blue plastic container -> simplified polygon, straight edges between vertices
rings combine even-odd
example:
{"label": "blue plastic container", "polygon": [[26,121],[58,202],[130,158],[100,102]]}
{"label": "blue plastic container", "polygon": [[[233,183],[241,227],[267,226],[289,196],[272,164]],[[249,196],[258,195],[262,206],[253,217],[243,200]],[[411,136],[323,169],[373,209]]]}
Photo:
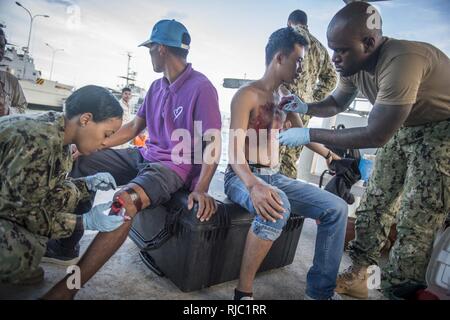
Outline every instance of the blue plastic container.
{"label": "blue plastic container", "polygon": [[367,182],[373,170],[373,167],[374,161],[372,160],[361,158],[359,164],[359,168],[361,175],[361,179]]}

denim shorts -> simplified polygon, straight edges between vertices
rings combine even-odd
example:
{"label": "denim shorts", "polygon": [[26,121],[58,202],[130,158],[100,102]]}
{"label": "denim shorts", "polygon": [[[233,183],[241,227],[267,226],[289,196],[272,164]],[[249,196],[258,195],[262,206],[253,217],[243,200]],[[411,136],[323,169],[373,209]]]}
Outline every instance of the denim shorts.
{"label": "denim shorts", "polygon": [[[265,240],[273,241],[277,239],[280,235],[284,226],[285,226],[290,215],[290,204],[286,194],[274,186],[272,186],[278,193],[282,200],[285,211],[282,219],[279,219],[274,222],[264,220],[256,211],[251,200],[249,191],[241,180],[229,166],[226,171],[224,180],[225,184],[225,192],[228,198],[241,206],[251,213],[255,214],[255,218],[252,224],[251,229],[258,238]],[[251,167],[252,170],[257,177],[269,184],[271,175],[266,175],[260,174],[260,168]]]}

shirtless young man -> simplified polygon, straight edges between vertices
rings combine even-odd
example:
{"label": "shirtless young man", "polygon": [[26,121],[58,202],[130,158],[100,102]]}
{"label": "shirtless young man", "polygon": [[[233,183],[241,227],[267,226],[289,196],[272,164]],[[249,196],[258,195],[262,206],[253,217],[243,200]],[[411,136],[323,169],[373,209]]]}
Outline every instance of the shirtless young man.
{"label": "shirtless young man", "polygon": [[[279,110],[277,93],[281,85],[291,83],[300,67],[308,42],[289,27],[275,31],[270,37],[266,49],[266,71],[262,78],[240,89],[233,98],[231,105],[230,144],[229,149],[230,163],[225,174],[225,191],[228,197],[255,215],[254,220],[248,234],[242,262],[239,281],[235,293],[235,299],[252,299],[253,281],[257,271],[272,245],[279,236],[291,213],[319,220],[313,265],[307,274],[306,299],[340,299],[334,292],[338,270],[343,252],[345,230],[347,219],[347,204],[337,196],[311,185],[286,177],[277,171],[278,161],[277,135],[285,120],[285,115]],[[292,114],[288,114],[289,120],[295,127],[301,125],[301,121]],[[320,153],[327,149],[313,144],[312,149]]]}

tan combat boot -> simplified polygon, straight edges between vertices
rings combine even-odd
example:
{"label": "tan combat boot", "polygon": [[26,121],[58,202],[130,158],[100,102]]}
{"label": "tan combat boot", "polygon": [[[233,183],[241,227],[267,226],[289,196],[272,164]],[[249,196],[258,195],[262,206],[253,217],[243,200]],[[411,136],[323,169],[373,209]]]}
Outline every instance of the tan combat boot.
{"label": "tan combat boot", "polygon": [[367,267],[351,266],[338,275],[336,282],[336,287],[335,292],[353,297],[360,299],[368,299],[368,291],[367,282],[368,278],[367,271]]}

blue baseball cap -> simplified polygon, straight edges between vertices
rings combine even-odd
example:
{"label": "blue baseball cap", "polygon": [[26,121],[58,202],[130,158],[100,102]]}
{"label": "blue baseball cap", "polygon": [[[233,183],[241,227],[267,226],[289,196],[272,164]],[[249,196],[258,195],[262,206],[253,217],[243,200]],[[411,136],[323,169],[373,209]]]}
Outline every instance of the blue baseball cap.
{"label": "blue baseball cap", "polygon": [[150,47],[150,43],[156,43],[173,47],[181,48],[189,51],[190,37],[188,31],[184,25],[176,20],[172,19],[173,20],[161,20],[155,24],[152,30],[151,34],[150,39],[146,41],[139,45],[140,46]]}

